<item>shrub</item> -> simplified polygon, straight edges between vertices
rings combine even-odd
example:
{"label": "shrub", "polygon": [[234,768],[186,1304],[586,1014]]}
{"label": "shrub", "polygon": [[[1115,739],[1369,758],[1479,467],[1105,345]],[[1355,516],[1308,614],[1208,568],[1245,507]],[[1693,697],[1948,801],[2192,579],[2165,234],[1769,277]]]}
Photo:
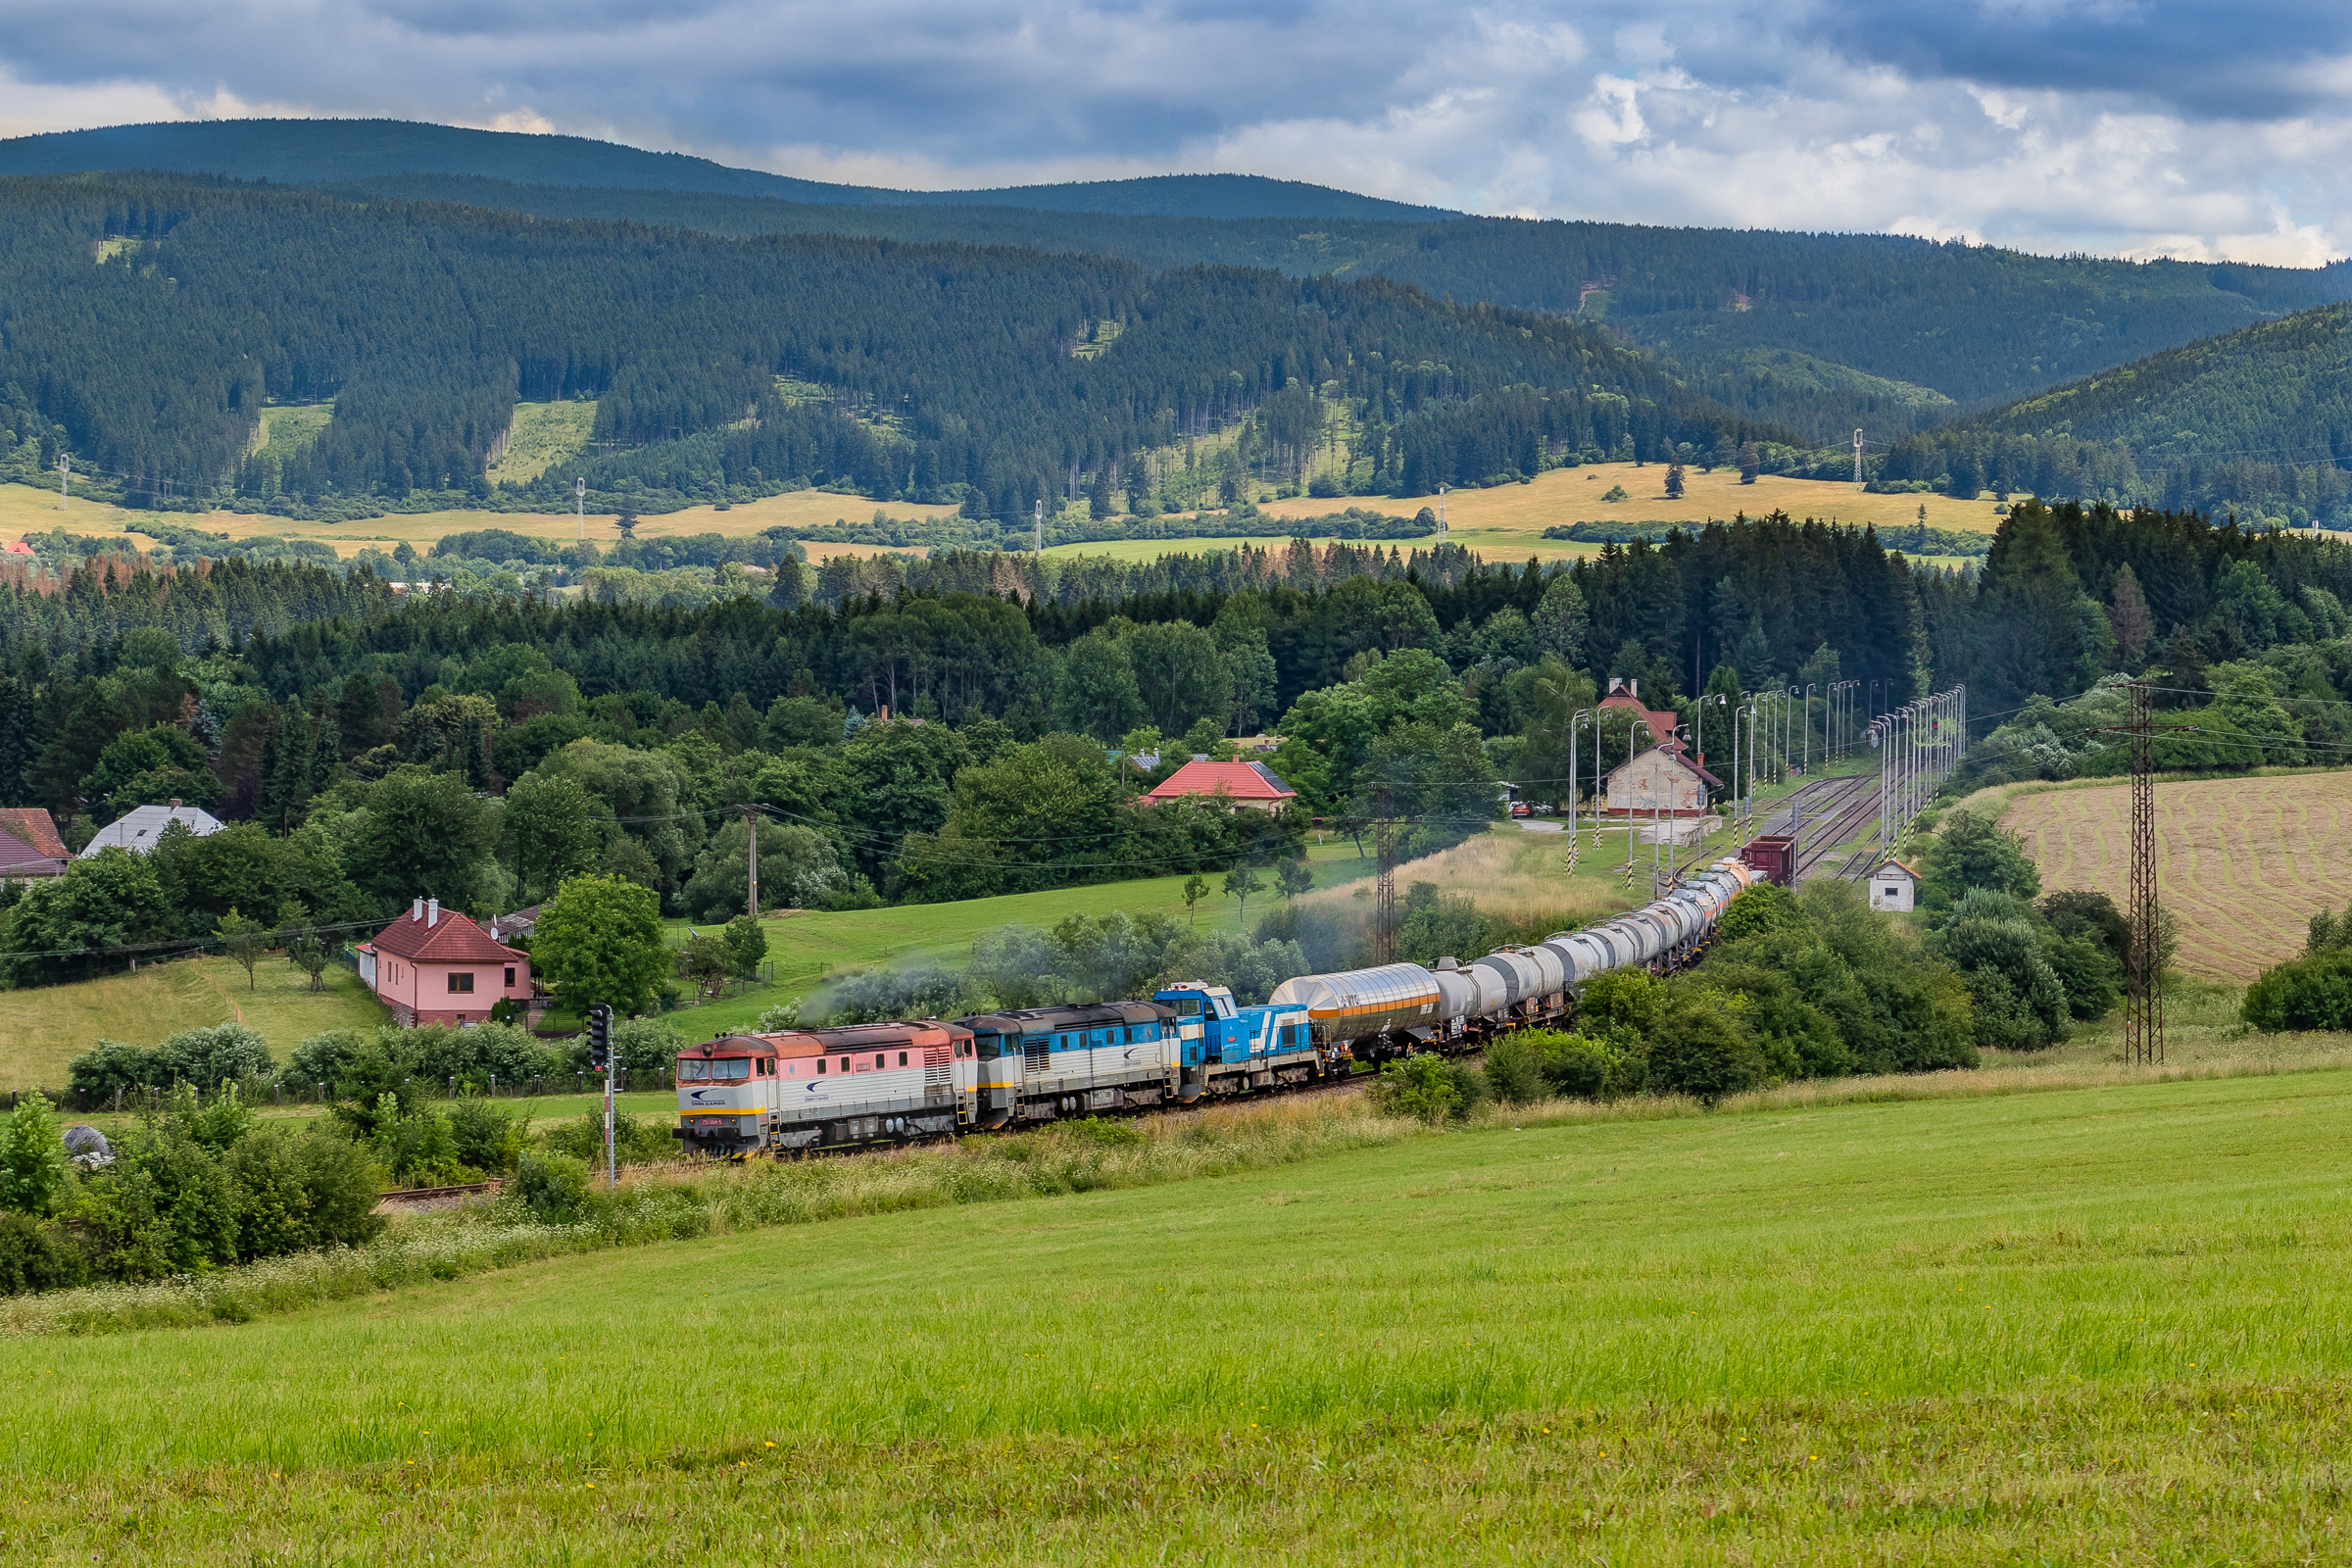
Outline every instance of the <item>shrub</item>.
{"label": "shrub", "polygon": [[382,1032],[400,1065],[410,1074],[444,1087],[454,1075],[460,1088],[488,1089],[492,1078],[515,1086],[552,1069],[551,1053],[524,1029],[487,1022],[467,1029],[445,1025]]}
{"label": "shrub", "polygon": [[623,1020],[613,1029],[613,1047],[621,1068],[627,1071],[649,1071],[671,1064],[684,1043],[669,1026],[655,1019],[642,1017]]}
{"label": "shrub", "polygon": [[167,1038],[156,1048],[156,1055],[169,1081],[183,1080],[205,1091],[237,1079],[270,1074],[274,1063],[260,1033],[241,1023],[226,1024],[181,1031]]}
{"label": "shrub", "polygon": [[68,1190],[71,1168],[50,1104],[37,1093],[18,1105],[0,1127],[0,1207],[42,1220],[56,1213]]}
{"label": "shrub", "polygon": [[[639,1118],[626,1112],[615,1112],[613,1134],[617,1161],[625,1166],[660,1162],[677,1158],[677,1141],[670,1134],[671,1122],[659,1118]],[[601,1171],[605,1162],[603,1111],[591,1110],[581,1116],[558,1123],[539,1135],[542,1146],[555,1152],[576,1158]]]}
{"label": "shrub", "polygon": [[457,1154],[454,1134],[448,1118],[426,1104],[404,1110],[395,1096],[387,1092],[378,1097],[371,1142],[373,1155],[402,1187],[416,1188],[454,1185],[472,1180],[475,1173],[463,1166]]}
{"label": "shrub", "polygon": [[1727,943],[1779,930],[1800,928],[1806,923],[1794,896],[1788,889],[1771,883],[1759,883],[1744,889],[1730,901],[1719,922],[1715,940]]}
{"label": "shrub", "polygon": [[358,1030],[345,1028],[329,1031],[304,1040],[289,1056],[285,1076],[288,1081],[303,1086],[325,1084],[331,1089],[344,1082],[372,1043],[369,1036]]}
{"label": "shrub", "polygon": [[60,1223],[40,1221],[25,1213],[0,1211],[0,1295],[15,1295],[83,1284],[89,1277],[88,1257]]}
{"label": "shrub", "polygon": [[514,1170],[523,1146],[526,1117],[521,1113],[502,1110],[495,1101],[467,1095],[451,1104],[446,1111],[456,1157],[464,1165],[487,1173],[504,1173]]}
{"label": "shrub", "polygon": [[84,1240],[94,1274],[120,1280],[159,1279],[235,1261],[237,1252],[236,1193],[226,1165],[168,1118],[144,1125],[115,1144],[115,1162],[80,1179],[66,1215]]}
{"label": "shrub", "polygon": [[238,1191],[238,1256],[245,1261],[331,1245],[359,1246],[380,1234],[386,1222],[372,1212],[377,1197],[376,1174],[365,1152],[351,1141],[317,1128],[298,1134],[281,1127],[267,1127],[242,1140],[228,1154],[227,1165]]}
{"label": "shrub", "polygon": [[1511,1105],[1529,1104],[1543,1097],[1548,1085],[1544,1071],[1545,1047],[1553,1040],[1567,1038],[1548,1032],[1522,1031],[1504,1035],[1490,1044],[1485,1053],[1484,1078],[1488,1089],[1498,1102]]}
{"label": "shrub", "polygon": [[586,1206],[590,1189],[589,1170],[583,1161],[555,1152],[537,1150],[524,1152],[519,1157],[514,1193],[535,1217],[547,1223],[564,1223],[575,1219]]}
{"label": "shrub", "polygon": [[1672,989],[1648,1037],[1647,1062],[1650,1087],[1658,1092],[1687,1094],[1712,1107],[1727,1096],[1755,1087],[1765,1079],[1765,1061],[1749,1029],[1724,994],[1696,987]]}
{"label": "shrub", "polygon": [[72,1058],[68,1071],[69,1088],[80,1105],[93,1107],[111,1102],[118,1091],[127,1100],[136,1092],[169,1079],[156,1053],[119,1041],[101,1040],[95,1047]]}
{"label": "shrub", "polygon": [[1666,989],[1656,978],[1641,968],[1606,971],[1586,984],[1579,997],[1578,1016],[1594,1031],[1603,1032],[1624,1028],[1645,1039],[1657,1023]]}
{"label": "shrub", "polygon": [[1461,1093],[1443,1058],[1431,1053],[1418,1053],[1388,1064],[1371,1087],[1372,1103],[1386,1114],[1418,1118],[1436,1126],[1465,1107]]}
{"label": "shrub", "polygon": [[2314,956],[2293,960],[2264,971],[2248,989],[2241,1004],[2242,1021],[2256,1029],[2272,1032],[2352,1029],[2352,950],[2330,948]]}

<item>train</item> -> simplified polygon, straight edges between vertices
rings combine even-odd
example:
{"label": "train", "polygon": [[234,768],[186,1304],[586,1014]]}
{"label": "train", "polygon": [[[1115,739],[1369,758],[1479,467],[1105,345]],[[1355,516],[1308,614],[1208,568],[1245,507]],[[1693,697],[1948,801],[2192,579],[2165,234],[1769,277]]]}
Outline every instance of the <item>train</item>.
{"label": "train", "polygon": [[1606,971],[1641,966],[1663,972],[1690,961],[1712,937],[1726,905],[1760,876],[1740,859],[1724,858],[1695,873],[1650,904],[1597,924],[1463,962],[1442,957],[1434,969],[1408,961],[1282,981],[1262,1005],[1239,1006],[1229,988],[1199,981],[1177,981],[1141,1000],[1038,1007],[957,1017],[722,1036],[682,1051],[676,1060],[677,1137],[687,1152],[725,1159],[905,1143],[1073,1117],[1124,1113],[1312,1085],[1410,1052],[1471,1050],[1501,1032],[1572,1019],[1576,988]]}

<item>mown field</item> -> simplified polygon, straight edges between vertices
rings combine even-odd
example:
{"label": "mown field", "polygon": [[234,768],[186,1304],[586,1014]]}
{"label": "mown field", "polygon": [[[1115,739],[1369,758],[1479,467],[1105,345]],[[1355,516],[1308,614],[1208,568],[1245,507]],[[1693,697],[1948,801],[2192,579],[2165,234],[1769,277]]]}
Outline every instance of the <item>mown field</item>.
{"label": "mown field", "polygon": [[[205,515],[147,514],[75,499],[62,515],[55,490],[42,491],[19,484],[0,484],[0,540],[46,532],[61,525],[77,532],[119,532],[127,523],[150,517],[203,527],[237,540],[266,536],[318,539],[331,544],[346,558],[370,545],[387,552],[402,540],[422,551],[449,533],[496,527],[556,543],[571,543],[578,528],[573,514],[455,511],[395,514],[340,524],[293,519],[269,514],[220,512]],[[638,536],[648,538],[710,533],[745,538],[776,525],[808,527],[871,518],[876,503],[823,491],[802,491],[739,505],[721,513],[709,505],[641,519]],[[610,515],[586,518],[586,537],[604,548],[619,540]],[[886,510],[902,517],[953,514],[955,507],[923,507],[894,503]],[[871,555],[875,547],[824,546],[811,549],[811,560],[834,554]]]}
{"label": "mown field", "polygon": [[338,1027],[373,1028],[390,1017],[352,971],[338,964],[325,970],[323,993],[310,993],[308,978],[281,956],[268,956],[256,967],[251,991],[243,966],[221,956],[176,961],[80,983],[0,992],[0,1091],[30,1089],[63,1090],[70,1059],[105,1038],[150,1047],[178,1029],[243,1021],[258,1030],[280,1060],[303,1039]]}
{"label": "mown field", "polygon": [[[1871,495],[1847,483],[1761,475],[1754,485],[1740,485],[1737,468],[1686,469],[1686,495],[1678,502],[1664,497],[1665,466],[1625,463],[1550,470],[1524,484],[1450,492],[1445,499],[1449,533],[1454,542],[1489,555],[1521,559],[1531,551],[1548,556],[1580,547],[1540,538],[1544,527],[1585,521],[1680,521],[1695,523],[1786,510],[1792,517],[1874,525],[1884,533],[1916,523],[1922,504],[1931,527],[1990,533],[1999,523],[1990,494],[1971,503],[1936,495]],[[1354,505],[1409,516],[1424,505],[1436,509],[1439,497],[1376,497],[1330,501],[1299,499],[1267,504],[1265,510],[1279,516],[1315,515]],[[1599,498],[1613,487],[1623,487],[1629,499],[1605,504]]]}
{"label": "mown field", "polygon": [[2340,1454],[2352,1341],[2345,1158],[2352,1076],[2309,1072],[1637,1119],[1535,1117],[1176,1185],[849,1219],[587,1254],[212,1329],[0,1342],[0,1369],[24,1395],[0,1408],[10,1486],[0,1548],[23,1561],[614,1562],[720,1554],[807,1562],[2076,1562],[2335,1560],[2352,1548]]}
{"label": "mown field", "polygon": [[[1600,547],[1541,538],[1545,526],[1588,520],[1702,522],[1784,508],[1793,516],[1874,524],[1886,532],[1913,523],[1924,503],[1931,527],[1990,532],[1998,523],[1990,498],[1962,503],[1943,496],[1869,496],[1844,483],[1762,476],[1754,486],[1741,486],[1734,469],[1687,470],[1687,495],[1678,503],[1664,499],[1662,465],[1609,464],[1546,472],[1528,484],[1452,492],[1446,499],[1451,541],[1497,560],[1565,559],[1595,553]],[[491,526],[556,542],[569,542],[576,531],[572,514],[447,511],[332,524],[223,511],[200,519],[172,514],[167,520],[193,522],[238,539],[271,535],[324,540],[348,558],[369,544],[387,551],[403,539],[421,550],[449,533]],[[747,537],[774,525],[807,527],[870,518],[876,502],[820,491],[803,491],[739,505],[722,513],[707,505],[641,520],[638,532],[648,538],[703,533]],[[56,492],[0,483],[0,539],[59,525]],[[1167,553],[1235,548],[1234,539],[1187,538],[1107,542],[1055,547],[1053,553],[1149,560]],[[1287,518],[1324,515],[1352,505],[1406,516],[1439,499],[1375,496],[1329,500],[1299,499],[1266,504],[1265,511]],[[517,472],[560,447],[571,432],[559,416],[570,406],[529,406],[558,410],[519,423],[509,459]],[[145,514],[76,500],[63,521],[80,531],[117,531]],[[956,508],[890,503],[883,509],[900,517],[950,515]],[[617,540],[609,516],[587,518],[587,537],[603,546]],[[876,546],[810,546],[810,556],[882,554]],[[1623,503],[1602,503],[1599,495],[1620,484],[1630,495]]]}
{"label": "mown field", "polygon": [[[2159,782],[2155,794],[2161,898],[2180,923],[2180,965],[2188,973],[2243,981],[2301,951],[2311,914],[2352,902],[2343,873],[2352,853],[2352,772],[2333,770],[2239,778]],[[2014,793],[2002,821],[2024,835],[2047,889],[2091,887],[2124,903],[2129,895],[2130,800],[2128,783]]]}

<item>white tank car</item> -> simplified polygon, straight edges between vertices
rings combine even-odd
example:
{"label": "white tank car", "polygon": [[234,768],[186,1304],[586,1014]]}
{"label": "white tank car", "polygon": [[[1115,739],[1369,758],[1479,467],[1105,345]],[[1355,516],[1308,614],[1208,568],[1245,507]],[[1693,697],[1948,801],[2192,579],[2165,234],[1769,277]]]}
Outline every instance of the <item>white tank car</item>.
{"label": "white tank car", "polygon": [[[1726,905],[1756,878],[1751,868],[1728,858],[1698,872],[1661,900],[1579,931],[1556,933],[1534,947],[1502,949],[1466,964],[1445,957],[1434,971],[1409,963],[1294,978],[1275,988],[1267,1005],[1304,1005],[1316,1045],[1343,1045],[1453,1037],[1512,1022],[1541,1022],[1566,1017],[1571,990],[1609,970],[1684,958],[1711,934]],[[1378,1056],[1379,1048],[1359,1054]]]}

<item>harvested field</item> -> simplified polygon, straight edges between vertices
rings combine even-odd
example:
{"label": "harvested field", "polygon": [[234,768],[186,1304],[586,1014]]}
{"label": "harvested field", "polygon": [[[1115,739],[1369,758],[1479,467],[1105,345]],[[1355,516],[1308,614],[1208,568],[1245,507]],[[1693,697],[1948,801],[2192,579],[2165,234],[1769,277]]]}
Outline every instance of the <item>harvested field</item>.
{"label": "harvested field", "polygon": [[[2187,973],[2242,981],[2300,951],[2309,917],[2324,907],[2345,906],[2352,862],[2352,771],[2158,783],[2156,794],[2160,890],[2180,924],[2180,967]],[[2129,786],[2121,784],[2023,794],[2002,819],[2023,834],[2040,869],[2045,890],[2090,887],[2124,902],[2128,894]]]}

